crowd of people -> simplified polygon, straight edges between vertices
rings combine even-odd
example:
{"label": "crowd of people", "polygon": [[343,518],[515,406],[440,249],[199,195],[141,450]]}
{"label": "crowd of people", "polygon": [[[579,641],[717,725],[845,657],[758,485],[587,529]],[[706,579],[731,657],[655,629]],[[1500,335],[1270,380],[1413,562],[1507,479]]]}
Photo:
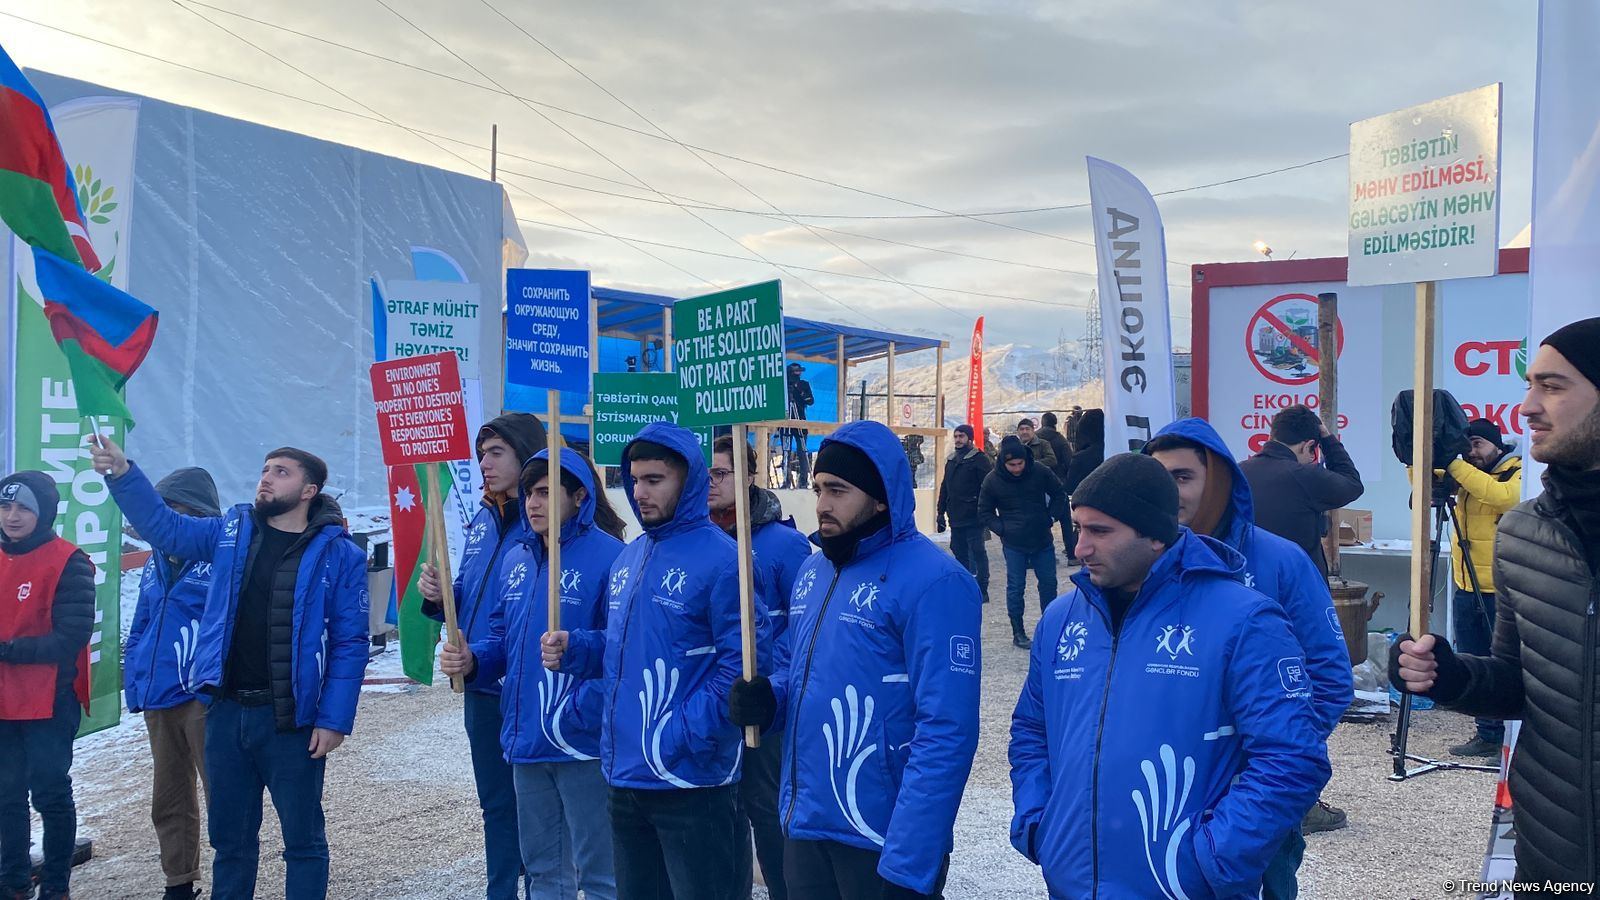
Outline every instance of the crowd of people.
{"label": "crowd of people", "polygon": [[[1351,670],[1320,551],[1330,511],[1361,496],[1363,482],[1343,447],[1304,406],[1280,411],[1264,449],[1242,463],[1207,421],[1186,418],[1164,427],[1138,452],[1103,457],[1104,416],[1097,409],[1018,422],[1016,432],[980,450],[973,427],[958,425],[937,503],[937,530],[952,532],[950,553],[917,531],[912,473],[896,436],[877,422],[851,422],[824,439],[808,471],[819,530],[808,539],[754,478],[753,450],[719,438],[707,466],[694,433],[664,421],[645,426],[623,452],[622,485],[642,533],[630,540],[591,460],[568,447],[551,459],[539,419],[515,412],[490,421],[475,438],[485,494],[452,579],[463,642],[441,647],[439,668],[464,682],[463,718],[482,815],[488,898],[749,898],[757,865],[772,898],[940,897],[949,870],[956,816],[977,748],[989,532],[1002,543],[1013,645],[1027,652],[1027,675],[1011,719],[1012,845],[1041,869],[1050,897],[1295,897],[1305,832],[1342,825],[1345,816],[1318,801],[1331,772],[1325,743],[1352,698]],[[330,859],[321,806],[327,759],[351,732],[368,654],[366,556],[347,533],[319,457],[290,446],[266,454],[254,501],[223,509],[204,469],[180,469],[155,482],[112,441],[95,437],[92,458],[130,524],[153,548],[125,652],[125,703],[145,717],[153,759],[152,812],[167,898],[194,898],[201,875],[201,788],[214,858],[208,890],[219,900],[255,897],[265,794],[282,827],[287,898],[327,897]],[[1464,756],[1498,745],[1499,719],[1527,720],[1512,772],[1519,866],[1526,877],[1592,883],[1595,869],[1596,598],[1600,593],[1600,318],[1552,334],[1528,367],[1530,454],[1548,466],[1542,496],[1519,506],[1520,462],[1491,423],[1478,421],[1441,470],[1458,492],[1456,647],[1439,635],[1403,636],[1390,663],[1395,685],[1481,719]],[[54,531],[59,495],[49,475],[18,471],[0,486],[0,734],[14,762],[0,770],[0,898],[32,898],[27,803],[44,818],[39,897],[67,897],[76,819],[69,770],[85,685],[96,572],[88,557]],[[744,678],[737,499],[749,504],[757,676]],[[442,574],[426,565],[419,581],[428,614],[443,614]],[[1027,573],[1034,574],[1042,613],[1031,638],[1022,625]],[[1055,531],[1075,571],[1058,591]],[[548,629],[550,581],[555,579],[560,629]],[[551,572],[546,541],[560,541],[560,572]]]}

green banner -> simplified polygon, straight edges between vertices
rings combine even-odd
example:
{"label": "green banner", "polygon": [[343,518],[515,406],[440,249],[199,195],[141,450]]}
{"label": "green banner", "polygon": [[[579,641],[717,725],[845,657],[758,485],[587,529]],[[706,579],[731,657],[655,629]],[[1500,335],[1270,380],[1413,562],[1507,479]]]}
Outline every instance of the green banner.
{"label": "green banner", "polygon": [[[103,480],[90,464],[89,421],[78,416],[68,361],[54,340],[40,304],[18,281],[16,295],[16,356],[14,393],[15,463],[17,470],[40,470],[52,476],[66,504],[54,527],[57,533],[83,550],[96,566],[96,616],[90,640],[91,680],[91,706],[79,729],[80,736],[115,725],[120,717],[121,668],[120,599],[122,517]],[[100,433],[122,445],[125,437],[123,422],[103,417],[96,421]]]}
{"label": "green banner", "polygon": [[736,424],[781,419],[786,415],[784,340],[781,283],[773,281],[678,301],[672,308],[674,366],[679,378],[680,414],[683,424],[702,425]]}
{"label": "green banner", "polygon": [[[680,422],[678,378],[675,374],[646,373],[595,373],[593,377],[594,403],[593,407],[594,423],[591,446],[592,459],[597,466],[621,466],[623,449],[645,425],[658,421]],[[706,462],[710,464],[712,436],[710,427],[691,428],[700,439]]]}

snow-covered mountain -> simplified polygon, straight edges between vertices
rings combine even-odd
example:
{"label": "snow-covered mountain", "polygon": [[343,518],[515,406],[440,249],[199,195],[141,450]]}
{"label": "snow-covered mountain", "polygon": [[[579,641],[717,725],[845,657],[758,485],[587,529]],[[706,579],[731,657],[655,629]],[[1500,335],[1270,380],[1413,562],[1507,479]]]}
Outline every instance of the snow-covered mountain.
{"label": "snow-covered mountain", "polygon": [[[1010,432],[1015,423],[1013,419],[1052,410],[1061,415],[1076,405],[1086,409],[1101,405],[1103,394],[1098,362],[1089,363],[1076,341],[1044,348],[1012,343],[988,346],[984,353],[984,394],[986,423],[1000,433]],[[904,359],[897,361],[895,376],[896,395],[912,405],[913,425],[932,426],[935,367],[928,352],[921,355],[930,361],[918,366],[907,366]],[[970,361],[965,353],[953,356],[947,351],[943,377],[946,399],[945,428],[964,422]],[[882,417],[887,368],[881,362],[851,368],[850,389],[859,392],[861,380],[866,379],[869,406],[876,402],[876,410],[868,410],[872,418]]]}

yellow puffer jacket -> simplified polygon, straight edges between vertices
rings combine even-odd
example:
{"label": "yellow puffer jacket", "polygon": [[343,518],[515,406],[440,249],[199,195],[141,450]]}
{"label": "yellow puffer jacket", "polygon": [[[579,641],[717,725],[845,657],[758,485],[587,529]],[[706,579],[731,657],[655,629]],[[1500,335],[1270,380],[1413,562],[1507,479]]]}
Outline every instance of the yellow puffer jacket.
{"label": "yellow puffer jacket", "polygon": [[[1477,576],[1479,590],[1485,593],[1494,593],[1493,569],[1495,536],[1500,518],[1521,501],[1522,463],[1520,457],[1506,454],[1491,472],[1485,472],[1462,459],[1455,459],[1447,467],[1448,472],[1461,486],[1457,494],[1457,510]],[[1472,590],[1472,585],[1467,576],[1462,555],[1458,546],[1452,548],[1451,557],[1455,583],[1461,590]]]}

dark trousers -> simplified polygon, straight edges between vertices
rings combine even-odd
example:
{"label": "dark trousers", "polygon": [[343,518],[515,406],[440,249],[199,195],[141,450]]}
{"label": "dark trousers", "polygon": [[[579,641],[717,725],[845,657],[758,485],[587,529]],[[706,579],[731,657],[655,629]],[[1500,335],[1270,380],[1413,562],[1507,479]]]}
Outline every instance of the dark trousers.
{"label": "dark trousers", "polygon": [[973,575],[978,584],[982,598],[987,602],[989,586],[989,562],[986,550],[986,529],[979,525],[952,525],[950,530],[951,536],[950,544],[952,553],[958,562]]}
{"label": "dark trousers", "polygon": [[1271,860],[1263,876],[1261,895],[1262,900],[1296,900],[1298,893],[1297,873],[1302,861],[1306,844],[1300,825],[1296,823]]}
{"label": "dark trousers", "polygon": [[316,900],[327,897],[329,862],[322,798],[326,759],[312,759],[309,750],[312,727],[280,732],[276,728],[272,705],[244,706],[229,698],[214,701],[206,717],[205,756],[208,779],[208,830],[214,854],[211,896],[216,900],[244,900],[255,896],[259,857],[259,832],[263,815],[263,789],[269,792],[280,823],[287,872],[283,895],[289,900]]}
{"label": "dark trousers", "polygon": [[[786,870],[789,874],[788,885],[792,896],[806,900],[879,900],[886,896],[886,888],[889,884],[877,871],[882,853],[830,841],[790,840],[785,844]],[[919,894],[898,886],[900,892],[892,896],[941,898],[948,867],[946,856],[931,894]]]}
{"label": "dark trousers", "polygon": [[733,900],[738,894],[735,883],[735,785],[706,788],[650,790],[612,787],[609,800],[619,900]]}
{"label": "dark trousers", "polygon": [[[1457,588],[1452,605],[1452,620],[1455,636],[1454,651],[1486,657],[1490,653],[1495,620],[1495,597],[1493,593],[1475,593]],[[1478,738],[1499,745],[1503,739],[1503,722],[1499,720],[1478,718],[1475,722]]]}
{"label": "dark trousers", "polygon": [[[771,900],[788,900],[783,868],[784,840],[778,809],[778,797],[782,760],[783,738],[781,734],[762,736],[760,748],[745,751],[736,800],[736,882],[740,897],[749,900],[752,894],[754,857],[759,859],[761,871]],[[754,855],[749,837],[754,834]]]}
{"label": "dark trousers", "polygon": [[505,762],[500,740],[502,721],[499,696],[469,690],[464,696],[464,719],[478,798],[483,817],[488,900],[517,900],[523,871],[518,825],[514,774],[511,765]]}
{"label": "dark trousers", "polygon": [[19,891],[31,888],[32,876],[29,800],[41,816],[43,827],[43,864],[40,874],[41,895],[45,897],[67,893],[76,835],[76,814],[70,775],[74,739],[81,717],[81,708],[71,690],[57,691],[52,718],[29,721],[0,721],[0,879],[6,889]]}
{"label": "dark trousers", "polygon": [[1056,560],[1053,543],[1046,543],[1041,549],[1026,551],[1003,545],[1003,551],[1007,568],[1007,612],[1013,622],[1021,622],[1024,609],[1024,596],[1027,574],[1030,569],[1034,572],[1038,585],[1041,611],[1057,596]]}
{"label": "dark trousers", "polygon": [[1063,549],[1066,556],[1069,560],[1075,557],[1076,534],[1070,518],[1062,520],[1059,524],[1063,545]]}

